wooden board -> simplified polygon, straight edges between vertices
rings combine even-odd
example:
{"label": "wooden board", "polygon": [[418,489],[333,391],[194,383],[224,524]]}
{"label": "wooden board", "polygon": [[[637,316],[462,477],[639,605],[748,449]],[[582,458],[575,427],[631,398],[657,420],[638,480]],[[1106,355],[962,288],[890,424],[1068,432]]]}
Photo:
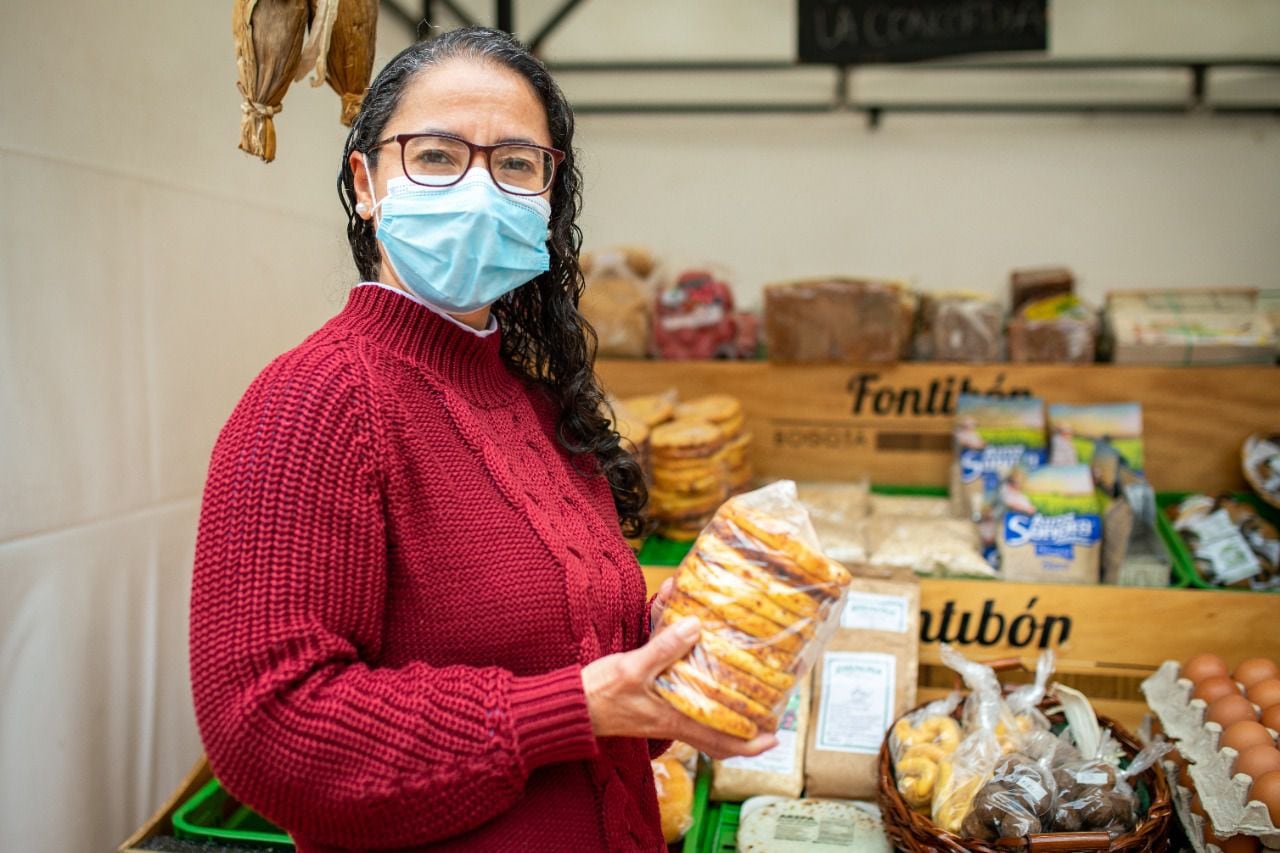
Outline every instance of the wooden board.
{"label": "wooden board", "polygon": [[1161,491],[1216,491],[1245,489],[1239,462],[1240,445],[1251,432],[1280,429],[1280,370],[1273,367],[1143,367],[1112,365],[1054,365],[909,363],[878,366],[778,366],[763,362],[684,362],[600,360],[596,368],[609,392],[620,397],[677,389],[683,398],[726,392],[742,399],[748,429],[754,434],[753,463],[758,476],[830,480],[868,475],[873,482],[900,485],[944,485],[952,453],[950,437],[955,400],[961,390],[1035,395],[1049,402],[1137,401],[1143,404],[1147,470],[1152,483]]}
{"label": "wooden board", "polygon": [[[1201,651],[1218,652],[1231,666],[1248,657],[1262,656],[1280,660],[1280,595],[1207,590],[1035,584],[925,578],[921,580],[921,634],[920,657],[922,687],[950,682],[949,672],[939,679],[941,641],[949,641],[971,658],[983,660],[1017,657],[1031,671],[1042,648],[1054,648],[1058,673],[1094,699],[1136,704],[1114,706],[1126,723],[1142,700],[1136,685],[1167,659],[1183,660]],[[646,582],[651,595],[675,569],[644,566]]]}

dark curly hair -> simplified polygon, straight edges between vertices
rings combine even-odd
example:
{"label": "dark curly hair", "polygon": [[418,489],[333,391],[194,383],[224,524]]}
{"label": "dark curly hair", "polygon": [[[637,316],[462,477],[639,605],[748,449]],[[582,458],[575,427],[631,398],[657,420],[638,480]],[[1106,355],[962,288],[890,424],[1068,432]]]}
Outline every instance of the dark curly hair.
{"label": "dark curly hair", "polygon": [[545,107],[552,145],[566,153],[551,190],[550,269],[500,299],[491,308],[502,328],[502,355],[511,370],[547,390],[559,408],[556,440],[573,454],[592,454],[609,483],[625,536],[637,536],[643,532],[642,510],[648,496],[638,463],[624,447],[605,412],[606,402],[593,370],[597,341],[594,331],[577,310],[584,284],[578,258],[582,236],[576,221],[581,203],[581,178],[573,149],[574,116],[567,100],[543,63],[508,33],[488,28],[471,27],[453,30],[405,48],[386,65],[371,84],[345,143],[337,192],[348,217],[347,232],[355,264],[364,280],[377,280],[382,259],[372,222],[355,214],[356,196],[349,156],[353,151],[365,152],[372,166],[380,149],[374,147],[407,87],[422,69],[456,58],[494,63],[518,73],[532,85]]}

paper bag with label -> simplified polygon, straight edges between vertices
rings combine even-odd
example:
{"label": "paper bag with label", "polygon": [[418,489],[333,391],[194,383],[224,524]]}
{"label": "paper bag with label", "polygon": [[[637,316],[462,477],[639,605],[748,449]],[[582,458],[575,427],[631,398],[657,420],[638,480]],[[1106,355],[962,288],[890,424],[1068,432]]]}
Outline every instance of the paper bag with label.
{"label": "paper bag with label", "polygon": [[886,578],[855,577],[851,583],[838,628],[814,667],[811,724],[805,755],[806,796],[812,797],[873,798],[876,794],[879,749],[892,723],[915,704],[918,662],[919,610],[919,583],[913,574],[900,571]]}
{"label": "paper bag with label", "polygon": [[775,734],[779,742],[773,749],[754,757],[734,757],[713,762],[710,798],[717,801],[740,801],[753,796],[766,795],[789,797],[799,797],[804,787],[804,755],[809,726],[811,696],[810,679],[807,674],[801,682],[799,690],[792,693]]}

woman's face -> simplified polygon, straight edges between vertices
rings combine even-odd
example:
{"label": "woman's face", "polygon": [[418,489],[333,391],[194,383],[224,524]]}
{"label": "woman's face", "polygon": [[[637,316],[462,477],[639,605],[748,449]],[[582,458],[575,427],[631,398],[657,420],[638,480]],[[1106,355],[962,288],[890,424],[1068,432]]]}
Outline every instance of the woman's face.
{"label": "woman's face", "polygon": [[[424,69],[408,83],[395,112],[385,126],[380,138],[387,138],[401,133],[444,132],[481,145],[490,145],[502,142],[525,142],[550,147],[552,143],[545,110],[534,88],[523,76],[499,64],[474,59],[458,58]],[[379,149],[372,177],[377,200],[385,197],[387,181],[404,175],[398,145],[391,143]],[[349,160],[358,201],[372,211],[375,201],[369,190],[369,178],[360,152],[352,152]],[[486,166],[483,153],[477,152],[471,168]],[[372,213],[363,213],[362,218],[371,219]],[[550,189],[541,195],[549,200]]]}

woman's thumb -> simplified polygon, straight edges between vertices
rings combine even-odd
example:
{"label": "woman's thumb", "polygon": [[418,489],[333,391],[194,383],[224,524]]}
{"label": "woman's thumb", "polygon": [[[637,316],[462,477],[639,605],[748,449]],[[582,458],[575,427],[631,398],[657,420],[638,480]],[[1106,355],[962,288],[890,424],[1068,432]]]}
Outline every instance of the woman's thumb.
{"label": "woman's thumb", "polygon": [[656,634],[642,650],[647,658],[646,663],[655,675],[686,655],[698,640],[701,632],[701,626],[697,617],[688,616]]}

